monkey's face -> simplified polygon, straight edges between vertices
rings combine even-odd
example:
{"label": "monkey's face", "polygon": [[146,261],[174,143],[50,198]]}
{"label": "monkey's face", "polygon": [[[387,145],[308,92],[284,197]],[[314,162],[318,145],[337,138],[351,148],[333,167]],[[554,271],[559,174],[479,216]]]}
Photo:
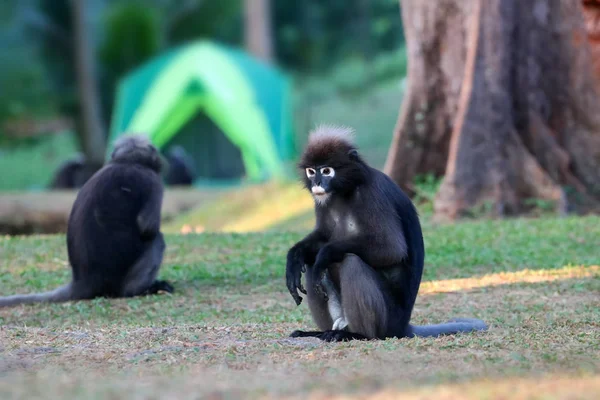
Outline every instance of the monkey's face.
{"label": "monkey's face", "polygon": [[349,131],[338,128],[321,128],[315,133],[311,133],[308,143],[298,163],[299,170],[302,174],[305,187],[310,191],[317,205],[324,205],[331,200],[332,196],[351,196],[359,185],[365,182],[368,172],[368,166],[364,163],[355,147],[347,136]]}
{"label": "monkey's face", "polygon": [[347,196],[352,194],[358,186],[364,182],[365,176],[365,166],[358,155],[355,149],[351,149],[343,148],[342,151],[331,152],[324,157],[313,157],[305,156],[299,166],[303,169],[305,187],[309,190],[318,205],[324,205],[331,200],[332,196]]}
{"label": "monkey's face", "polygon": [[319,166],[317,167],[306,167],[305,170],[306,176],[308,180],[308,185],[315,200],[319,203],[325,203],[329,197],[334,186],[333,181],[335,177],[335,168],[328,166]]}

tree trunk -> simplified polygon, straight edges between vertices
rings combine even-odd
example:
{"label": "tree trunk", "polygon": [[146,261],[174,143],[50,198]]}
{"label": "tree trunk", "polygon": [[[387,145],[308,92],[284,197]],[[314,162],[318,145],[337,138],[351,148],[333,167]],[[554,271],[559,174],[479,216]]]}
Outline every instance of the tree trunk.
{"label": "tree trunk", "polygon": [[582,0],[582,3],[584,11],[584,17],[588,39],[591,48],[594,72],[596,76],[596,80],[600,82],[600,0]]}
{"label": "tree trunk", "polygon": [[82,0],[72,0],[72,7],[75,49],[75,67],[78,86],[78,93],[81,110],[81,121],[80,126],[82,130],[83,148],[87,163],[93,171],[103,164],[106,147],[106,142],[100,114],[100,107],[94,71],[94,56],[87,37],[85,13],[86,2]]}
{"label": "tree trunk", "polygon": [[245,45],[247,50],[255,56],[265,61],[269,62],[273,62],[273,46],[271,20],[270,5],[270,0],[244,0],[245,29]]}
{"label": "tree trunk", "polygon": [[[58,190],[49,192],[27,192],[3,193],[0,197],[0,235],[49,234],[62,233],[66,232],[68,220],[77,192],[76,190]],[[165,192],[161,210],[161,219],[165,222],[170,221],[187,211],[201,206],[208,202],[214,201],[221,196],[225,196],[229,189],[219,190],[212,192],[191,190],[184,188],[168,188]]]}
{"label": "tree trunk", "polygon": [[[434,205],[437,219],[456,219],[488,205],[497,215],[510,215],[526,211],[530,199],[551,200],[563,211],[570,209],[586,210],[597,205],[600,198],[600,106],[581,5],[575,2],[547,0],[460,0],[437,2],[414,2],[407,0],[403,2],[404,21],[407,28],[407,42],[413,47],[409,54],[409,79],[418,78],[404,104],[387,167],[393,179],[402,185],[415,174],[395,173],[407,163],[423,163],[411,168],[445,175]],[[434,5],[445,7],[444,13],[464,22],[467,31],[450,37],[447,29],[432,24],[416,41],[430,44],[445,41],[441,46],[415,50],[415,26],[431,20]],[[444,85],[443,55],[446,51],[460,55],[460,94],[456,96],[453,85]],[[425,145],[417,146],[417,156],[406,143],[412,136],[429,138]],[[426,162],[428,151],[445,160],[445,169]],[[431,120],[424,122],[421,135],[416,135],[417,121],[427,120],[429,114]],[[422,67],[420,74],[412,68]],[[423,104],[431,105],[423,112]]]}
{"label": "tree trunk", "polygon": [[449,142],[454,119],[457,109],[466,52],[465,46],[456,46],[466,41],[466,20],[473,7],[472,1],[452,0],[428,1],[400,0],[408,57],[407,86],[384,171],[406,191],[410,194],[414,194],[411,184],[416,176],[424,174],[443,175],[446,165]]}

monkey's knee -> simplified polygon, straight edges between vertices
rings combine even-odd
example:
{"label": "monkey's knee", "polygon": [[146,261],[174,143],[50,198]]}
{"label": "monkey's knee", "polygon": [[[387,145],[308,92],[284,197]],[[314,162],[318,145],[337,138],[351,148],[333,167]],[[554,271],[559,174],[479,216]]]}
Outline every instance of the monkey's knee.
{"label": "monkey's knee", "polygon": [[163,235],[159,232],[152,242],[149,249],[144,256],[148,257],[154,262],[162,263],[163,256],[166,249],[166,244]]}
{"label": "monkey's knee", "polygon": [[124,280],[121,292],[122,296],[126,297],[139,295],[151,289],[156,280],[156,277],[161,266],[166,245],[162,234],[160,232],[152,241],[147,243],[143,251],[134,264],[130,268],[128,273]]}
{"label": "monkey's knee", "polygon": [[349,253],[344,256],[342,263],[343,266],[350,265],[351,269],[356,267],[361,268],[364,266],[362,265],[368,266],[359,256],[353,253]]}
{"label": "monkey's knee", "polygon": [[369,338],[380,338],[386,335],[389,313],[389,300],[378,275],[372,268],[356,255],[350,254],[345,257],[340,270],[340,277],[342,304],[349,331],[363,335]]}
{"label": "monkey's knee", "polygon": [[164,239],[164,235],[160,232],[158,232],[153,241],[153,246],[154,246],[161,251],[164,251],[166,248],[166,244]]}

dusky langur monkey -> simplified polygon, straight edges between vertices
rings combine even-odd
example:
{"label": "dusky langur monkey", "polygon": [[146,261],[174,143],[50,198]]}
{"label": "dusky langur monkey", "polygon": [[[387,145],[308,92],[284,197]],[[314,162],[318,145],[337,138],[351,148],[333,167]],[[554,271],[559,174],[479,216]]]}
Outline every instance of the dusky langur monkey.
{"label": "dusky langur monkey", "polygon": [[161,291],[172,293],[175,289],[167,282],[156,279],[163,257],[165,243],[160,228],[163,187],[160,175],[161,163],[158,151],[145,137],[136,135],[126,135],[117,141],[109,162],[88,180],[79,191],[70,213],[67,230],[67,243],[68,257],[72,271],[72,282],[53,291],[38,294],[16,295],[0,298],[0,307],[37,302],[58,302],[106,297],[129,297],[147,294],[155,294]]}
{"label": "dusky langur monkey", "polygon": [[[316,337],[326,341],[337,341],[412,337],[417,336],[424,337],[487,330],[487,325],[479,319],[466,318],[454,319],[442,324],[422,326],[411,325],[410,320],[422,277],[425,253],[421,227],[417,211],[408,196],[385,174],[369,166],[360,156],[352,140],[353,132],[349,127],[321,126],[310,133],[308,143],[299,163],[304,184],[315,199],[316,226],[313,231],[290,249],[287,255],[286,276],[287,287],[298,306],[302,300],[299,292],[306,295],[313,319],[320,331],[293,331],[290,337]],[[301,277],[305,271],[306,290],[302,285]]]}
{"label": "dusky langur monkey", "polygon": [[50,185],[50,189],[72,189],[81,187],[85,181],[83,175],[85,164],[85,157],[81,154],[77,154],[77,155],[61,164],[56,173]]}
{"label": "dusky langur monkey", "polygon": [[192,185],[195,178],[195,174],[192,160],[183,147],[178,145],[172,147],[166,156],[168,164],[167,173],[165,179],[167,185],[180,186],[187,186]]}

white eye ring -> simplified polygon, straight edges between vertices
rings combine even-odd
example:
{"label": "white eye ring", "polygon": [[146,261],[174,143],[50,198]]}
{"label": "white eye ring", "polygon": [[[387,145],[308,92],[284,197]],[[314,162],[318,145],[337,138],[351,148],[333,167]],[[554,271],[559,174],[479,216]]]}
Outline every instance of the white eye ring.
{"label": "white eye ring", "polygon": [[314,177],[316,173],[315,169],[311,168],[307,168],[305,169],[307,177],[312,178],[310,177]]}
{"label": "white eye ring", "polygon": [[335,175],[335,171],[333,168],[329,167],[324,167],[322,168],[321,169],[321,173],[323,176],[332,177]]}

